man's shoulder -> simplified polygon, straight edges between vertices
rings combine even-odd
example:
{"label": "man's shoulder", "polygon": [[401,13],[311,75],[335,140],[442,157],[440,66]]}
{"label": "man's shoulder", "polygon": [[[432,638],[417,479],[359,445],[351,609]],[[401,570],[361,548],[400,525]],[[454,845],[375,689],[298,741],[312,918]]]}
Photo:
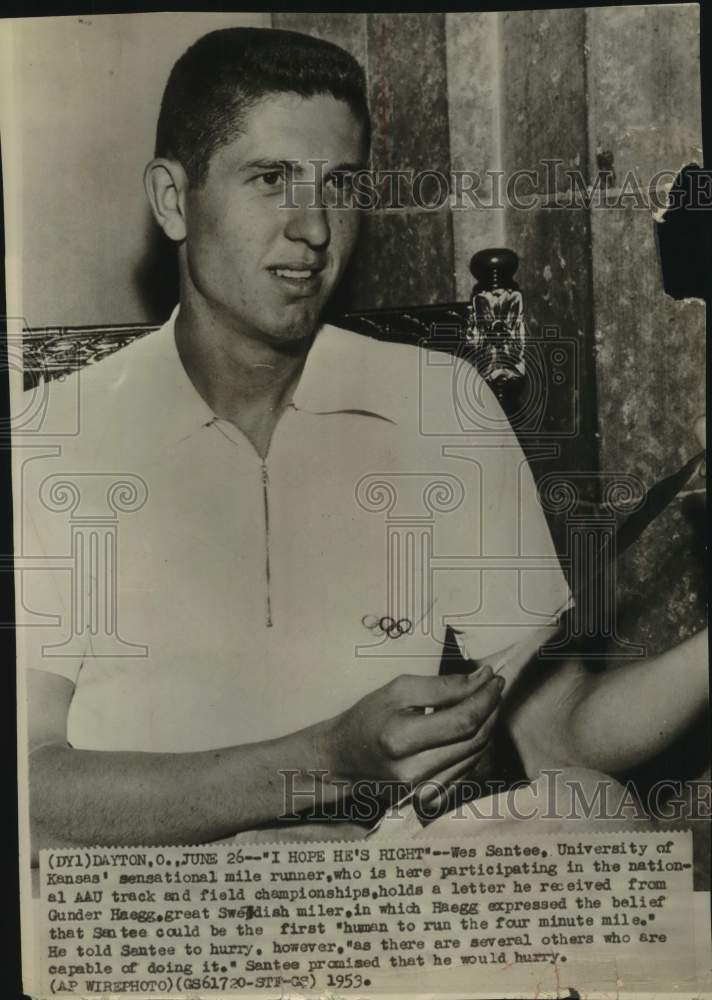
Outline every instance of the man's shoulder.
{"label": "man's shoulder", "polygon": [[41,398],[42,416],[39,434],[62,437],[65,449],[74,446],[89,450],[99,437],[104,438],[113,431],[124,434],[129,428],[149,419],[156,388],[161,374],[161,357],[165,354],[167,330],[162,327],[139,338],[105,358],[82,367],[67,375],[46,380],[32,391]]}
{"label": "man's shoulder", "polygon": [[411,424],[417,402],[419,370],[421,362],[421,352],[419,346],[382,340],[338,326],[327,324],[322,327],[312,350],[315,355],[309,375],[318,373],[319,386],[316,392],[307,379],[309,393],[316,396],[317,408],[324,410],[351,410],[375,413],[397,424],[406,423]]}
{"label": "man's shoulder", "polygon": [[511,434],[511,428],[494,394],[480,374],[467,351],[449,350],[431,344],[376,338],[336,326],[324,327],[328,339],[333,362],[349,369],[349,379],[360,381],[364,396],[370,399],[375,409],[377,401],[398,422],[412,428],[415,422],[424,433],[436,436],[487,433]]}
{"label": "man's shoulder", "polygon": [[426,353],[427,349],[424,345],[411,341],[378,337],[328,322],[322,329],[330,337],[344,347],[367,358],[371,358],[378,363],[387,363],[398,364],[407,359],[416,359]]}
{"label": "man's shoulder", "polygon": [[60,380],[52,379],[48,384],[50,392],[58,397],[73,397],[79,392],[83,395],[100,395],[109,390],[114,394],[132,390],[134,382],[144,374],[150,378],[152,366],[160,365],[161,354],[165,351],[167,338],[169,332],[167,324],[137,337],[129,343],[103,358],[82,366]]}

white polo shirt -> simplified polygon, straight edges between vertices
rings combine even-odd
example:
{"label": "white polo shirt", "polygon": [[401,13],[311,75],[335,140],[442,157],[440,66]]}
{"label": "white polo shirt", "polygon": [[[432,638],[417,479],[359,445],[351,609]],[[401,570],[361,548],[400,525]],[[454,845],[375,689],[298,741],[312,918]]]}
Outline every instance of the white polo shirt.
{"label": "white polo shirt", "polygon": [[327,325],[317,335],[291,403],[278,422],[265,462],[237,427],[216,417],[193,386],[180,361],[174,341],[174,315],[161,329],[61,383],[51,383],[41,431],[15,468],[22,513],[17,526],[18,578],[19,655],[22,665],[60,673],[74,683],[68,738],[75,747],[175,752],[205,749],[275,738],[335,715],[400,673],[437,674],[447,623],[461,632],[470,657],[487,656],[527,637],[566,603],[569,595],[523,454],[491,393],[467,361],[409,346],[380,342]]}

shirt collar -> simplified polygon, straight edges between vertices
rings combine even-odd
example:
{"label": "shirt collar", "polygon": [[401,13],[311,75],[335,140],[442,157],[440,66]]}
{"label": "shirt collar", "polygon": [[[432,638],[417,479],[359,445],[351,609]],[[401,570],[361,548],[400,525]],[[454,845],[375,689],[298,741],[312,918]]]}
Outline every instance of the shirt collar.
{"label": "shirt collar", "polygon": [[[403,418],[404,386],[418,384],[408,379],[406,357],[412,361],[417,353],[403,346],[375,340],[364,335],[326,324],[318,330],[293,397],[293,405],[298,409],[317,414],[348,412],[372,415],[397,423]],[[394,354],[398,355],[400,366],[394,365]]]}
{"label": "shirt collar", "polygon": [[[376,416],[397,423],[403,417],[404,386],[415,385],[403,369],[404,353],[411,359],[418,353],[398,345],[382,342],[325,323],[318,331],[309,352],[292,400],[295,409],[315,414],[350,412]],[[154,380],[151,394],[165,418],[166,430],[171,427],[173,440],[179,440],[218,419],[192,383],[182,363],[175,342],[175,321],[179,311],[177,306],[168,321],[155,333],[148,336],[156,350],[158,364],[152,367]],[[391,358],[394,351],[399,354],[400,368],[396,369]]]}

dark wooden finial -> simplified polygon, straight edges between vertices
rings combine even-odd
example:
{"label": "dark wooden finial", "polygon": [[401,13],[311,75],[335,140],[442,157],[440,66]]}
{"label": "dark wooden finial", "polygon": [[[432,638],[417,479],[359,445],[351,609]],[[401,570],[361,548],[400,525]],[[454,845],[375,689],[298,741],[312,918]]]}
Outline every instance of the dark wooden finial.
{"label": "dark wooden finial", "polygon": [[474,254],[470,262],[470,270],[478,285],[478,291],[501,289],[514,289],[518,287],[513,278],[519,265],[519,257],[513,250],[506,248],[488,248]]}

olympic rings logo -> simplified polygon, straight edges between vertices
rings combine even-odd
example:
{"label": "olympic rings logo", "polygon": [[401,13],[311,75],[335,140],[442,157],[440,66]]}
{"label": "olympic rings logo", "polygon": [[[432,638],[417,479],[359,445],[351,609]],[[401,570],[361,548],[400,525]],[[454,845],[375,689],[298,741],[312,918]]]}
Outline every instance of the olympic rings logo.
{"label": "olympic rings logo", "polygon": [[413,624],[411,620],[407,618],[402,618],[397,620],[392,617],[388,616],[365,615],[362,619],[362,624],[368,629],[373,632],[378,632],[385,635],[389,638],[396,639],[413,631]]}

